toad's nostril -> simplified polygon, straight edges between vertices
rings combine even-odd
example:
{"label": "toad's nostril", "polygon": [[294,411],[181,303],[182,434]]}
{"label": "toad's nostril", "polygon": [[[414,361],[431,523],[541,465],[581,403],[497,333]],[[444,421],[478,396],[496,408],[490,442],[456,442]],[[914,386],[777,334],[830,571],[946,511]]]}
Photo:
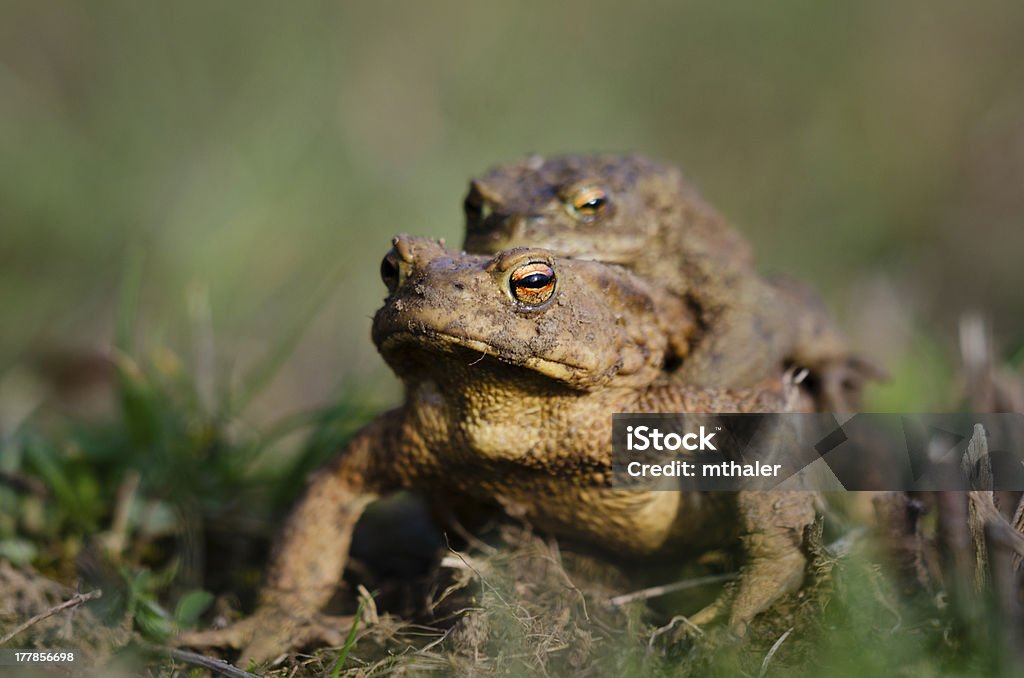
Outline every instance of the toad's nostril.
{"label": "toad's nostril", "polygon": [[381,262],[380,271],[381,277],[390,294],[394,294],[400,285],[400,257],[393,247],[385,256]]}

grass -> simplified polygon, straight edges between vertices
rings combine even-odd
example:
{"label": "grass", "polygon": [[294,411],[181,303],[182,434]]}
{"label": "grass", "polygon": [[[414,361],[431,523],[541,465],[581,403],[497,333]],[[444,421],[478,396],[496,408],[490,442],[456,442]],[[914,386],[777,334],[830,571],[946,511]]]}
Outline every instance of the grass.
{"label": "grass", "polygon": [[[0,557],[45,577],[103,589],[104,597],[89,608],[101,624],[128,628],[141,640],[163,642],[177,629],[193,627],[215,599],[209,588],[238,591],[247,603],[252,597],[275,525],[301,489],[305,476],[335,451],[373,414],[373,405],[341,397],[329,407],[288,416],[257,431],[243,427],[237,412],[282,363],[315,309],[304,309],[282,342],[257,363],[237,397],[223,397],[210,408],[199,388],[203,380],[180,355],[162,347],[144,361],[133,357],[134,313],[141,281],[142,260],[132,259],[125,276],[117,341],[96,388],[117,405],[110,417],[86,421],[62,415],[54,404],[45,402],[3,437],[0,458],[4,482],[0,484]],[[298,449],[287,438],[308,432]]]}
{"label": "grass", "polygon": [[338,678],[350,653],[356,642],[356,635],[363,610],[363,604],[361,601],[356,610],[352,624],[344,643],[339,651],[331,673],[332,678]]}

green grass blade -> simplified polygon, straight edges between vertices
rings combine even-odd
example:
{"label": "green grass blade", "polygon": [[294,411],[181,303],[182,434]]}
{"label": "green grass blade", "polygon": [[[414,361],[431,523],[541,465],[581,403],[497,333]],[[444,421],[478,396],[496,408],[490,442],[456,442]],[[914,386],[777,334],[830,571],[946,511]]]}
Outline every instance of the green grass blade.
{"label": "green grass blade", "polygon": [[363,609],[363,603],[361,600],[355,614],[352,625],[346,638],[346,640],[339,654],[331,674],[332,678],[338,678],[350,652],[355,644],[357,631],[359,622]]}

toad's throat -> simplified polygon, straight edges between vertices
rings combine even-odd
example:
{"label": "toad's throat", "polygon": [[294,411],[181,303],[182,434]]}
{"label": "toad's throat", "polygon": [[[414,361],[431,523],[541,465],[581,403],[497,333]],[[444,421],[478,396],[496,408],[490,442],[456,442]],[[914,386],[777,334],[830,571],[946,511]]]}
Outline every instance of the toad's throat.
{"label": "toad's throat", "polygon": [[415,331],[405,330],[394,333],[383,340],[380,345],[381,352],[401,351],[402,347],[412,344],[422,346],[425,338],[437,344],[463,348],[480,354],[481,358],[488,357],[507,364],[523,367],[555,380],[573,383],[591,370],[583,366],[532,356],[519,359],[506,356],[493,346],[481,340],[458,336],[434,330],[423,329]]}

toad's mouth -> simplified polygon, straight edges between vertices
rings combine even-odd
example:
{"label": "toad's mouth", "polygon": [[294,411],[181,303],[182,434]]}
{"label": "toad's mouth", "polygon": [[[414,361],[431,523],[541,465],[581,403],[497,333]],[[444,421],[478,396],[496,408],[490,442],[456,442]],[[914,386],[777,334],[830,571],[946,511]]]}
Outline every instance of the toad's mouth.
{"label": "toad's mouth", "polygon": [[[506,364],[525,368],[557,381],[578,385],[592,371],[584,366],[534,356],[512,357],[503,354],[493,346],[485,341],[449,334],[435,330],[422,329],[417,331],[403,330],[394,333],[382,340],[379,347],[381,354],[397,353],[410,347],[424,348],[424,339],[430,340],[438,348],[448,347],[466,349],[467,354],[474,353],[478,355],[477,361],[487,358]],[[432,347],[426,350],[437,350]]]}

